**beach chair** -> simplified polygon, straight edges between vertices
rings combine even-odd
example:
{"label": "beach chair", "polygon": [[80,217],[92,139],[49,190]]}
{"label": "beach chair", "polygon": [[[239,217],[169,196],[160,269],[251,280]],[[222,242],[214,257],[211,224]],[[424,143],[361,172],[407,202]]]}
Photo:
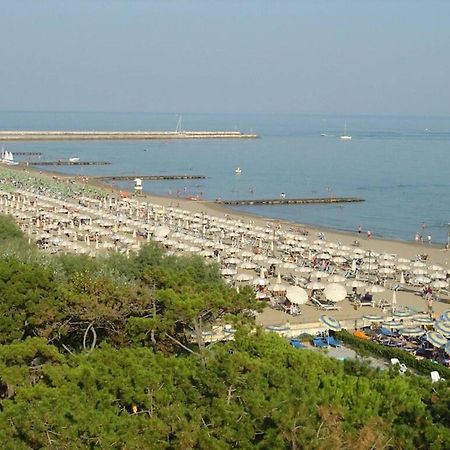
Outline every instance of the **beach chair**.
{"label": "beach chair", "polygon": [[305,345],[301,343],[299,339],[291,339],[290,342],[291,346],[297,349],[303,349],[307,347]]}
{"label": "beach chair", "polygon": [[398,366],[398,369],[401,374],[404,374],[407,370],[407,368],[405,364],[400,362],[397,358],[392,358],[391,361],[391,365],[395,367]]}
{"label": "beach chair", "polygon": [[430,372],[431,379],[433,383],[440,381],[441,379],[440,375],[438,371],[434,371]]}
{"label": "beach chair", "polygon": [[315,347],[322,348],[327,348],[328,346],[328,345],[322,338],[316,337],[317,338],[313,338],[313,344]]}
{"label": "beach chair", "polygon": [[337,340],[333,337],[335,336],[328,336],[327,339],[327,343],[331,346],[337,348],[342,346],[342,341]]}
{"label": "beach chair", "polygon": [[338,310],[341,308],[335,304],[331,302],[327,302],[323,300],[320,300],[316,298],[312,297],[311,300],[315,306],[319,309],[324,310]]}

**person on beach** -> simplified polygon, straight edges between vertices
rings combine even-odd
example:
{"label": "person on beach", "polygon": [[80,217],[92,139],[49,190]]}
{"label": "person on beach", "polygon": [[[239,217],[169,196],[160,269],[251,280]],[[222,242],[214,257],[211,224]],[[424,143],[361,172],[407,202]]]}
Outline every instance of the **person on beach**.
{"label": "person on beach", "polygon": [[362,227],[360,224],[358,227],[358,234],[360,235],[362,232]]}
{"label": "person on beach", "polygon": [[372,234],[371,230],[367,230],[367,238],[370,239],[371,238]]}
{"label": "person on beach", "polygon": [[432,296],[429,296],[427,300],[427,306],[428,314],[429,314],[431,318],[433,314],[433,300]]}

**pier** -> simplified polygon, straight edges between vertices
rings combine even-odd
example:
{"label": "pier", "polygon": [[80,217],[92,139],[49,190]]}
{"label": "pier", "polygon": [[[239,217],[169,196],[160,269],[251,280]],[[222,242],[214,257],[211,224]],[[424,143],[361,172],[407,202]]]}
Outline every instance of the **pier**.
{"label": "pier", "polygon": [[327,197],[325,198],[287,198],[265,199],[236,200],[215,200],[215,204],[216,203],[227,205],[278,205],[301,204],[324,204],[345,203],[349,203],[362,202],[366,200],[356,197]]}
{"label": "pier", "polygon": [[15,156],[42,156],[43,154],[42,152],[20,151],[15,151],[11,153]]}
{"label": "pier", "polygon": [[149,181],[158,180],[187,180],[202,179],[206,179],[206,176],[202,175],[113,175],[109,176],[91,176],[90,179],[102,181],[106,181],[110,180],[115,181],[132,181],[137,178],[144,180],[151,180]]}
{"label": "pier", "polygon": [[258,135],[251,133],[246,133],[239,131],[18,131],[0,131],[0,141],[46,141],[69,140],[166,140],[189,139],[250,139],[257,138]]}
{"label": "pier", "polygon": [[55,161],[27,161],[24,165],[37,166],[42,166],[40,165],[47,166],[92,166],[105,165],[109,165],[112,163],[108,161],[76,161],[60,160]]}

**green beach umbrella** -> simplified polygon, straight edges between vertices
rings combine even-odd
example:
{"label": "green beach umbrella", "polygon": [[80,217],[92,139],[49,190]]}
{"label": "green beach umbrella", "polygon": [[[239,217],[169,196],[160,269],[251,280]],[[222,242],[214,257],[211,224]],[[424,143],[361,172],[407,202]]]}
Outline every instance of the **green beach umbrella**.
{"label": "green beach umbrella", "polygon": [[434,324],[434,320],[432,318],[421,316],[423,317],[415,317],[412,319],[413,321],[422,325],[430,325]]}

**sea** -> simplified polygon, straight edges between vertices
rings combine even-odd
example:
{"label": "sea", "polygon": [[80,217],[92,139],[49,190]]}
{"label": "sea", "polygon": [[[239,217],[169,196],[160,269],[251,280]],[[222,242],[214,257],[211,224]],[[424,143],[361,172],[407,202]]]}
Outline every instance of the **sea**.
{"label": "sea", "polygon": [[[181,114],[167,113],[0,112],[0,130],[137,130],[174,131],[179,121],[181,130],[236,130],[259,134],[259,139],[214,140],[3,142],[4,148],[11,151],[43,152],[41,157],[18,156],[15,160],[56,160],[77,157],[81,160],[108,160],[112,165],[57,167],[58,171],[82,176],[107,175],[205,175],[206,179],[187,181],[143,181],[145,192],[174,197],[196,197],[208,200],[220,199],[246,199],[350,196],[364,198],[362,203],[303,205],[242,206],[235,209],[278,219],[354,232],[361,226],[363,231],[371,230],[374,236],[411,242],[417,233],[437,244],[447,244],[450,228],[450,117],[354,116],[291,114]],[[345,124],[353,140],[340,140]],[[132,189],[132,183],[115,183],[116,187]],[[234,174],[237,167],[241,169],[241,175]]]}

